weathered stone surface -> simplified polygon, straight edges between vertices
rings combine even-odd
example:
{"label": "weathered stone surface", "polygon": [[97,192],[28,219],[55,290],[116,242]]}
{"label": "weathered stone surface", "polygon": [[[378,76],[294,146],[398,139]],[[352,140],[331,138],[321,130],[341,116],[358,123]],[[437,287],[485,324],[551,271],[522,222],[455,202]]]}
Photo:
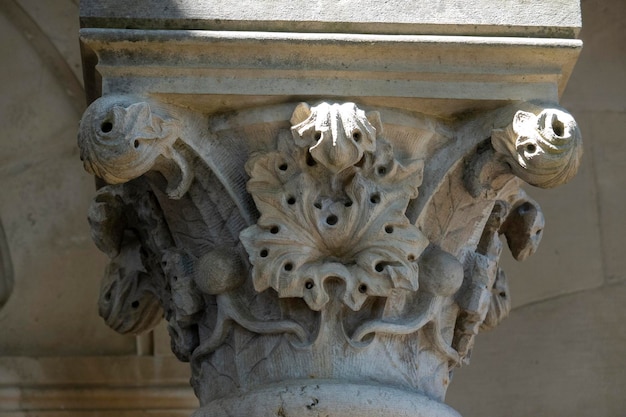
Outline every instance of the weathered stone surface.
{"label": "weathered stone surface", "polygon": [[[192,364],[192,384],[202,406],[197,416],[232,413],[262,415],[275,412],[284,388],[297,391],[306,378],[321,395],[319,408],[344,406],[329,396],[328,384],[349,387],[365,381],[389,401],[388,386],[403,389],[400,399],[380,404],[375,413],[405,414],[414,406],[396,407],[424,396],[437,402],[421,402],[415,413],[453,415],[443,404],[450,369],[469,360],[478,330],[498,325],[510,308],[506,278],[498,266],[502,245],[498,235],[504,234],[515,257],[522,260],[534,252],[542,235],[543,219],[538,205],[519,189],[520,178],[549,188],[569,180],[580,161],[580,131],[569,114],[524,102],[470,117],[457,124],[421,115],[409,116],[385,107],[366,112],[353,103],[284,104],[213,117],[140,96],[108,95],[91,104],[80,123],[79,144],[85,168],[111,183],[100,189],[89,214],[94,240],[112,258],[100,298],[101,315],[118,331],[138,333],[155,327],[163,308],[176,357]],[[297,408],[302,398],[296,396],[292,405]]]}
{"label": "weathered stone surface", "polygon": [[[547,217],[547,227],[541,248],[531,261],[519,265],[523,272],[516,274],[510,269],[514,265],[504,264],[512,290],[513,300],[516,305],[547,299],[572,290],[584,291],[603,283],[603,251],[595,224],[602,221],[596,209],[596,184],[593,180],[597,167],[583,163],[580,175],[565,187],[545,192],[529,188],[529,193],[541,202]],[[619,31],[622,5],[616,2],[597,2],[587,1],[582,5],[587,8],[585,19],[587,39],[598,39],[595,43],[587,42],[583,57],[588,53],[593,54],[593,59],[584,60],[587,70],[572,78],[563,104],[573,111],[581,125],[585,138],[596,140],[604,138],[606,130],[620,124],[619,114],[612,117],[593,115],[602,119],[592,129],[586,120],[592,116],[579,113],[578,108],[597,112],[618,111],[623,108],[620,58],[623,33]],[[502,383],[497,388],[504,398],[519,399],[520,395],[536,385],[537,379],[527,377],[517,385],[496,378],[501,370],[494,366],[482,371]],[[622,171],[610,168],[611,165],[620,165],[618,157],[621,143],[616,143],[615,159],[602,155],[601,161],[606,174],[602,176],[603,186],[613,189],[611,183],[621,181]],[[605,410],[606,400],[617,406],[621,404],[620,397],[603,398],[607,386],[600,383],[585,387],[589,393],[586,404],[599,403],[597,410]],[[605,233],[616,232],[612,240],[617,256],[622,245],[619,236],[620,220],[606,221]],[[50,317],[62,309],[79,311],[68,317],[68,322],[83,316],[80,303],[67,304],[49,312]],[[560,409],[568,410],[567,406],[559,408],[556,404],[560,402],[568,404],[570,397],[556,394],[551,397],[554,402],[553,415],[559,415]],[[619,199],[607,193],[603,203],[605,210],[612,210],[620,204]],[[580,371],[580,379],[597,374],[599,367],[593,365]],[[568,362],[557,362],[559,369],[555,368],[554,372],[566,375],[571,366]],[[620,334],[606,334],[605,344],[620,343]],[[619,388],[622,374],[609,374],[606,379]],[[37,85],[37,75],[22,70],[15,77],[35,77],[30,80],[33,85]],[[486,341],[482,338],[471,369],[481,374],[476,368],[479,354]],[[504,338],[516,338],[515,334],[496,333],[489,341]],[[97,279],[102,273],[98,271],[85,271],[83,280],[90,276]],[[577,326],[564,320],[553,331],[566,333],[561,326]],[[574,345],[572,351],[587,352],[587,345]],[[568,99],[569,93],[580,92],[574,95],[585,98],[577,102]],[[605,298],[595,297],[591,308],[604,303]],[[602,24],[597,26],[588,25],[600,15]],[[472,401],[461,409],[465,413],[469,406],[485,404]],[[29,298],[23,302],[22,307],[40,301]],[[606,354],[618,358],[622,352],[617,349]],[[620,415],[619,409],[606,411],[605,415]],[[76,415],[94,415],[91,411],[76,411]],[[114,411],[107,415],[132,415],[122,411]],[[47,285],[40,285],[37,290],[49,293]],[[542,317],[538,315],[526,318],[542,322]],[[561,340],[555,337],[551,341],[556,345],[561,345]],[[94,291],[94,288],[81,288],[83,292]],[[592,147],[588,147],[586,157],[591,156]],[[494,413],[481,408],[483,415]],[[51,320],[53,324],[63,327],[66,323],[57,323]],[[71,258],[70,254],[64,252],[61,256]],[[559,305],[559,309],[567,309],[568,305]],[[77,349],[81,349],[81,341],[77,341]],[[59,411],[57,415],[66,416],[65,412]],[[570,233],[575,233],[575,238],[568,238]],[[590,324],[590,329],[601,324]],[[63,397],[64,393],[57,393],[58,398]],[[130,399],[126,405],[133,406]],[[615,257],[613,261],[618,262],[620,258]],[[164,406],[161,402],[153,406]],[[9,120],[7,126],[15,121]],[[6,53],[13,54],[13,49]],[[60,408],[62,404],[54,403]],[[29,341],[36,344],[37,340]]]}
{"label": "weathered stone surface", "polygon": [[[149,91],[166,102],[196,109],[204,113],[213,113],[315,97],[345,101],[347,97],[358,97],[363,105],[399,108],[449,118],[459,113],[497,108],[511,101],[526,100],[558,101],[582,46],[578,39],[563,39],[411,35],[413,36],[328,33],[198,31],[189,36],[190,32],[181,30],[162,31],[86,28],[81,30],[81,40],[85,53],[85,84],[91,101],[101,94],[142,94]],[[175,67],[167,63],[174,55],[177,63]]]}
{"label": "weathered stone surface", "polygon": [[585,0],[580,3],[585,17],[584,22],[585,28],[581,33],[581,38],[586,44],[580,56],[580,60],[576,67],[575,77],[563,98],[562,104],[579,116],[582,112],[621,113],[626,112],[626,102],[623,97],[626,86],[623,75],[626,68],[626,60],[623,53],[623,46],[626,39],[626,33],[621,30],[623,21],[626,14],[626,5],[619,1]]}
{"label": "weathered stone surface", "polygon": [[[541,203],[546,221],[541,247],[529,262],[518,262],[503,253],[502,260],[503,267],[508,273],[513,308],[570,293],[592,289],[602,285],[604,281],[603,251],[598,223],[598,211],[594,169],[591,164],[593,143],[588,146],[585,141],[585,152],[578,175],[569,183],[555,189],[545,190],[527,187],[528,192]],[[588,119],[584,117],[579,121],[584,137],[590,135]],[[547,207],[543,202],[548,201]]]}
{"label": "weathered stone surface", "polygon": [[0,213],[13,263],[14,275],[13,293],[0,312],[0,355],[24,355],[115,354],[135,352],[134,340],[124,338],[103,327],[94,307],[99,278],[106,259],[91,244],[85,218],[88,196],[93,194],[93,180],[85,177],[76,161],[75,136],[78,113],[72,99],[31,46],[23,30],[0,14],[0,30],[3,40],[0,44],[0,53],[7,58],[2,61],[0,119],[5,127],[0,144],[0,182],[2,186]]}
{"label": "weathered stone surface", "polygon": [[597,246],[600,253],[590,253],[587,259],[601,259],[604,270],[596,275],[608,281],[615,281],[624,279],[623,235],[624,223],[621,218],[621,209],[624,205],[622,189],[626,181],[626,171],[624,171],[624,143],[619,141],[626,118],[626,82],[622,75],[626,69],[626,57],[622,52],[622,47],[626,39],[626,34],[620,29],[621,23],[626,17],[626,5],[618,2],[608,4],[595,0],[587,0],[581,4],[586,15],[585,22],[586,28],[582,35],[586,44],[572,84],[563,97],[563,102],[581,118],[586,137],[592,136],[597,138],[588,149],[589,156],[585,170],[592,175],[589,199],[593,199],[598,211],[591,217],[591,213],[584,214],[589,220],[582,222],[583,227],[593,221],[600,239]]}
{"label": "weathered stone surface", "polygon": [[[622,283],[593,290],[589,290],[522,307],[513,311],[510,317],[495,331],[481,336],[471,366],[455,371],[454,380],[446,400],[466,417],[481,417],[487,415],[504,415],[514,417],[539,416],[619,416],[623,414],[625,382],[623,377],[626,361],[623,354],[626,331],[622,321],[625,314],[626,285]],[[495,393],[509,393],[503,397]]]}
{"label": "weathered stone surface", "polygon": [[[520,179],[545,188],[568,182],[579,167],[581,153],[580,132],[569,113],[516,101],[529,99],[557,102],[581,45],[576,39],[508,39],[517,29],[501,30],[497,39],[444,36],[402,35],[402,20],[391,36],[375,24],[366,35],[329,30],[324,33],[181,31],[189,22],[200,26],[216,18],[205,8],[205,21],[189,17],[206,5],[186,10],[186,22],[177,21],[181,9],[161,9],[162,19],[154,19],[140,4],[123,18],[86,2],[81,37],[85,53],[88,96],[96,100],[84,115],[78,140],[85,168],[110,184],[101,189],[89,213],[95,243],[111,257],[110,275],[99,302],[107,322],[121,331],[142,332],[155,326],[160,313],[150,307],[156,302],[163,306],[175,356],[192,364],[192,383],[202,406],[196,415],[237,414],[258,415],[296,413],[304,415],[305,379],[321,394],[305,410],[354,414],[357,403],[351,398],[340,401],[327,386],[339,384],[348,389],[365,381],[386,399],[373,414],[403,415],[409,410],[391,407],[424,396],[437,402],[416,404],[412,413],[435,415],[446,393],[449,369],[469,361],[478,331],[496,326],[511,310],[507,280],[499,265],[503,234],[515,258],[522,260],[534,253],[543,233],[543,217],[538,204],[519,189]],[[403,389],[400,397],[382,394],[391,387]],[[325,101],[296,104],[293,100],[321,97]],[[122,21],[141,30],[116,30]],[[234,7],[230,23],[244,10]],[[289,391],[297,395],[285,403]]]}
{"label": "weathered stone surface", "polygon": [[622,173],[626,166],[626,151],[619,140],[626,125],[626,116],[622,113],[598,113],[594,112],[585,117],[588,124],[589,131],[602,131],[591,150],[591,156],[597,174],[595,179],[597,188],[598,210],[599,210],[602,256],[604,261],[606,278],[609,282],[621,281],[626,280],[626,258],[624,254],[624,236],[626,236],[626,223],[623,218],[623,208],[626,203],[624,191],[626,187],[626,176]]}
{"label": "weathered stone surface", "polygon": [[81,27],[100,27],[156,29],[250,30],[263,31],[323,32],[412,34],[440,34],[498,36],[553,37],[572,38],[578,33],[581,23],[579,1],[563,0],[549,2],[516,0],[482,0],[469,3],[457,0],[424,0],[416,3],[399,0],[386,1],[362,0],[356,5],[352,2],[336,2],[329,0],[319,0],[313,3],[302,0],[291,1],[283,0],[273,2],[270,8],[265,2],[253,1],[238,2],[232,0],[216,2],[205,0],[190,2],[162,0],[148,2],[138,1],[128,4],[120,0],[110,0],[105,3],[95,0],[81,2]]}
{"label": "weathered stone surface", "polygon": [[624,126],[626,102],[626,83],[622,75],[626,66],[626,57],[622,52],[626,34],[621,28],[626,14],[626,6],[623,2],[588,0],[582,2],[584,29],[581,33],[585,46],[561,103],[574,113],[585,137],[585,153],[578,176],[565,186],[549,191],[528,189],[544,208],[547,225],[540,250],[528,263],[504,262],[516,308],[509,319],[495,331],[480,338],[471,366],[456,372],[447,397],[448,401],[465,416],[531,415],[562,416],[622,416],[625,405],[624,327],[619,321],[625,314],[623,310],[624,291],[621,285],[607,284],[610,279],[623,279],[624,222],[621,218],[626,172],[623,167],[624,142],[619,140]]}
{"label": "weathered stone surface", "polygon": [[13,261],[12,261],[9,247],[1,220],[0,223],[0,309],[6,303],[13,290],[14,282]]}
{"label": "weathered stone surface", "polygon": [[[63,57],[67,63],[67,67],[73,72],[75,78],[75,82],[82,83],[82,73],[80,49],[77,47],[75,35],[80,26],[77,17],[79,11],[78,2],[71,0],[58,0],[50,2],[42,2],[35,0],[14,0],[35,23],[54,46],[56,50]],[[83,95],[72,98],[76,100],[83,100]],[[62,79],[59,82],[70,82]],[[37,34],[30,33],[31,37]],[[5,3],[11,3],[11,1]]]}
{"label": "weathered stone surface", "polygon": [[66,357],[0,357],[0,415],[14,417],[50,416],[59,417],[148,417],[153,416],[188,417],[197,406],[197,402],[188,386],[188,370],[174,358],[159,358],[124,356],[70,356]]}

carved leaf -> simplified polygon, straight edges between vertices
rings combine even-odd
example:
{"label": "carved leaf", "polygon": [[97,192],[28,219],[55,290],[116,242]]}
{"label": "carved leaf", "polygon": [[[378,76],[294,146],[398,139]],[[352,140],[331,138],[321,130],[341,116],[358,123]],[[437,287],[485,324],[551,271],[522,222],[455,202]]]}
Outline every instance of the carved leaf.
{"label": "carved leaf", "polygon": [[[368,296],[388,296],[394,288],[416,291],[418,284],[418,269],[416,261],[428,243],[418,228],[411,224],[404,214],[410,198],[415,198],[421,180],[423,164],[420,160],[399,161],[395,159],[391,145],[381,138],[373,137],[375,130],[371,125],[350,138],[343,136],[329,138],[319,135],[318,141],[353,141],[356,136],[360,143],[370,143],[374,153],[366,150],[371,147],[360,148],[363,156],[355,165],[345,167],[345,161],[338,156],[332,160],[342,161],[341,165],[329,168],[331,157],[308,153],[305,139],[300,138],[301,130],[294,128],[295,140],[284,136],[279,139],[278,150],[255,155],[246,166],[250,176],[248,187],[261,214],[257,224],[243,231],[240,237],[249,254],[252,263],[255,288],[259,291],[274,287],[281,297],[302,297],[313,310],[320,310],[329,299],[324,288],[324,280],[335,278],[345,282],[344,303],[357,311]],[[363,117],[356,126],[370,125],[365,116],[357,113],[355,117]],[[342,115],[343,123],[348,125],[346,113]],[[336,126],[332,132],[342,132]],[[335,152],[331,147],[327,147],[328,152]]]}
{"label": "carved leaf", "polygon": [[462,247],[469,244],[475,230],[480,230],[479,224],[485,220],[485,211],[490,202],[480,204],[466,192],[461,181],[458,167],[449,173],[433,196],[423,215],[418,220],[420,226],[431,242],[438,245],[443,249],[453,254],[457,254]]}

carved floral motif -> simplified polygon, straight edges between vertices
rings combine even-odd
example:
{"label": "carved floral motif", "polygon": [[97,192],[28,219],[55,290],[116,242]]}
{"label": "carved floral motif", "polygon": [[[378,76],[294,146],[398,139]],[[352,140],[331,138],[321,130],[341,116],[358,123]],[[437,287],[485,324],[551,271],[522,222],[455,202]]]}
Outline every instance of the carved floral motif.
{"label": "carved floral motif", "polygon": [[392,146],[382,137],[382,128],[377,113],[367,116],[352,103],[331,105],[324,103],[311,109],[305,104],[299,105],[292,118],[292,137],[280,136],[277,150],[253,156],[246,166],[251,178],[247,186],[261,214],[257,225],[242,231],[241,238],[250,256],[255,287],[260,292],[272,286],[281,297],[302,297],[313,310],[319,310],[330,300],[323,283],[326,279],[335,278],[345,282],[344,303],[354,310],[359,310],[368,296],[388,297],[394,289],[414,291],[418,288],[418,259],[427,244],[425,237],[404,215],[409,200],[416,197],[421,180],[422,160],[397,161]]}
{"label": "carved floral motif", "polygon": [[[192,365],[192,382],[203,407],[196,416],[220,415],[224,402],[256,398],[266,385],[288,381],[341,381],[346,386],[363,382],[398,387],[442,402],[453,367],[468,363],[477,333],[495,327],[511,310],[507,279],[499,264],[503,235],[515,259],[523,260],[534,253],[543,234],[544,220],[539,205],[521,190],[521,180],[542,187],[552,187],[571,179],[580,162],[581,135],[572,117],[561,110],[520,103],[449,127],[439,120],[403,115],[384,127],[379,112],[365,112],[353,103],[298,104],[286,113],[280,105],[249,126],[232,115],[219,120],[220,129],[201,114],[138,97],[114,96],[99,99],[85,112],[78,140],[86,169],[111,184],[100,189],[88,214],[95,243],[112,258],[101,288],[100,312],[110,326],[121,332],[137,333],[151,329],[165,315],[175,355]],[[441,415],[455,414],[446,408]]]}

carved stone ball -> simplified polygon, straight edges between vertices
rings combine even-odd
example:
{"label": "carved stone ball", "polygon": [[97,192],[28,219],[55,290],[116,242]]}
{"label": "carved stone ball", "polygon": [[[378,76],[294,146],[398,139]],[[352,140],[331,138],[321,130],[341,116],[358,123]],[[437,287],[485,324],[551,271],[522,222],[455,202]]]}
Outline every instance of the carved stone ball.
{"label": "carved stone ball", "polygon": [[447,297],[456,293],[462,284],[464,273],[462,264],[452,255],[444,251],[437,247],[433,247],[425,252],[419,260],[419,279],[420,289],[437,296]]}
{"label": "carved stone ball", "polygon": [[202,256],[198,261],[194,280],[197,287],[203,292],[207,294],[217,295],[231,290],[236,288],[242,284],[246,276],[246,270],[240,255],[236,249],[232,248],[216,248]]}

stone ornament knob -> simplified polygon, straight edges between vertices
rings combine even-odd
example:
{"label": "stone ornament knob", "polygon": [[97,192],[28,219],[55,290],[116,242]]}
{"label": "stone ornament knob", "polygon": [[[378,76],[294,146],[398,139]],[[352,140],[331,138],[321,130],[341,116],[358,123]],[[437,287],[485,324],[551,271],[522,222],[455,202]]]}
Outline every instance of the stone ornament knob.
{"label": "stone ornament knob", "polygon": [[529,184],[542,188],[551,188],[569,181],[577,172],[582,156],[582,138],[580,130],[574,118],[567,112],[554,108],[549,108],[541,111],[538,115],[520,110],[514,115],[513,122],[503,129],[497,129],[493,131],[491,141],[495,151],[502,155],[514,174]]}

